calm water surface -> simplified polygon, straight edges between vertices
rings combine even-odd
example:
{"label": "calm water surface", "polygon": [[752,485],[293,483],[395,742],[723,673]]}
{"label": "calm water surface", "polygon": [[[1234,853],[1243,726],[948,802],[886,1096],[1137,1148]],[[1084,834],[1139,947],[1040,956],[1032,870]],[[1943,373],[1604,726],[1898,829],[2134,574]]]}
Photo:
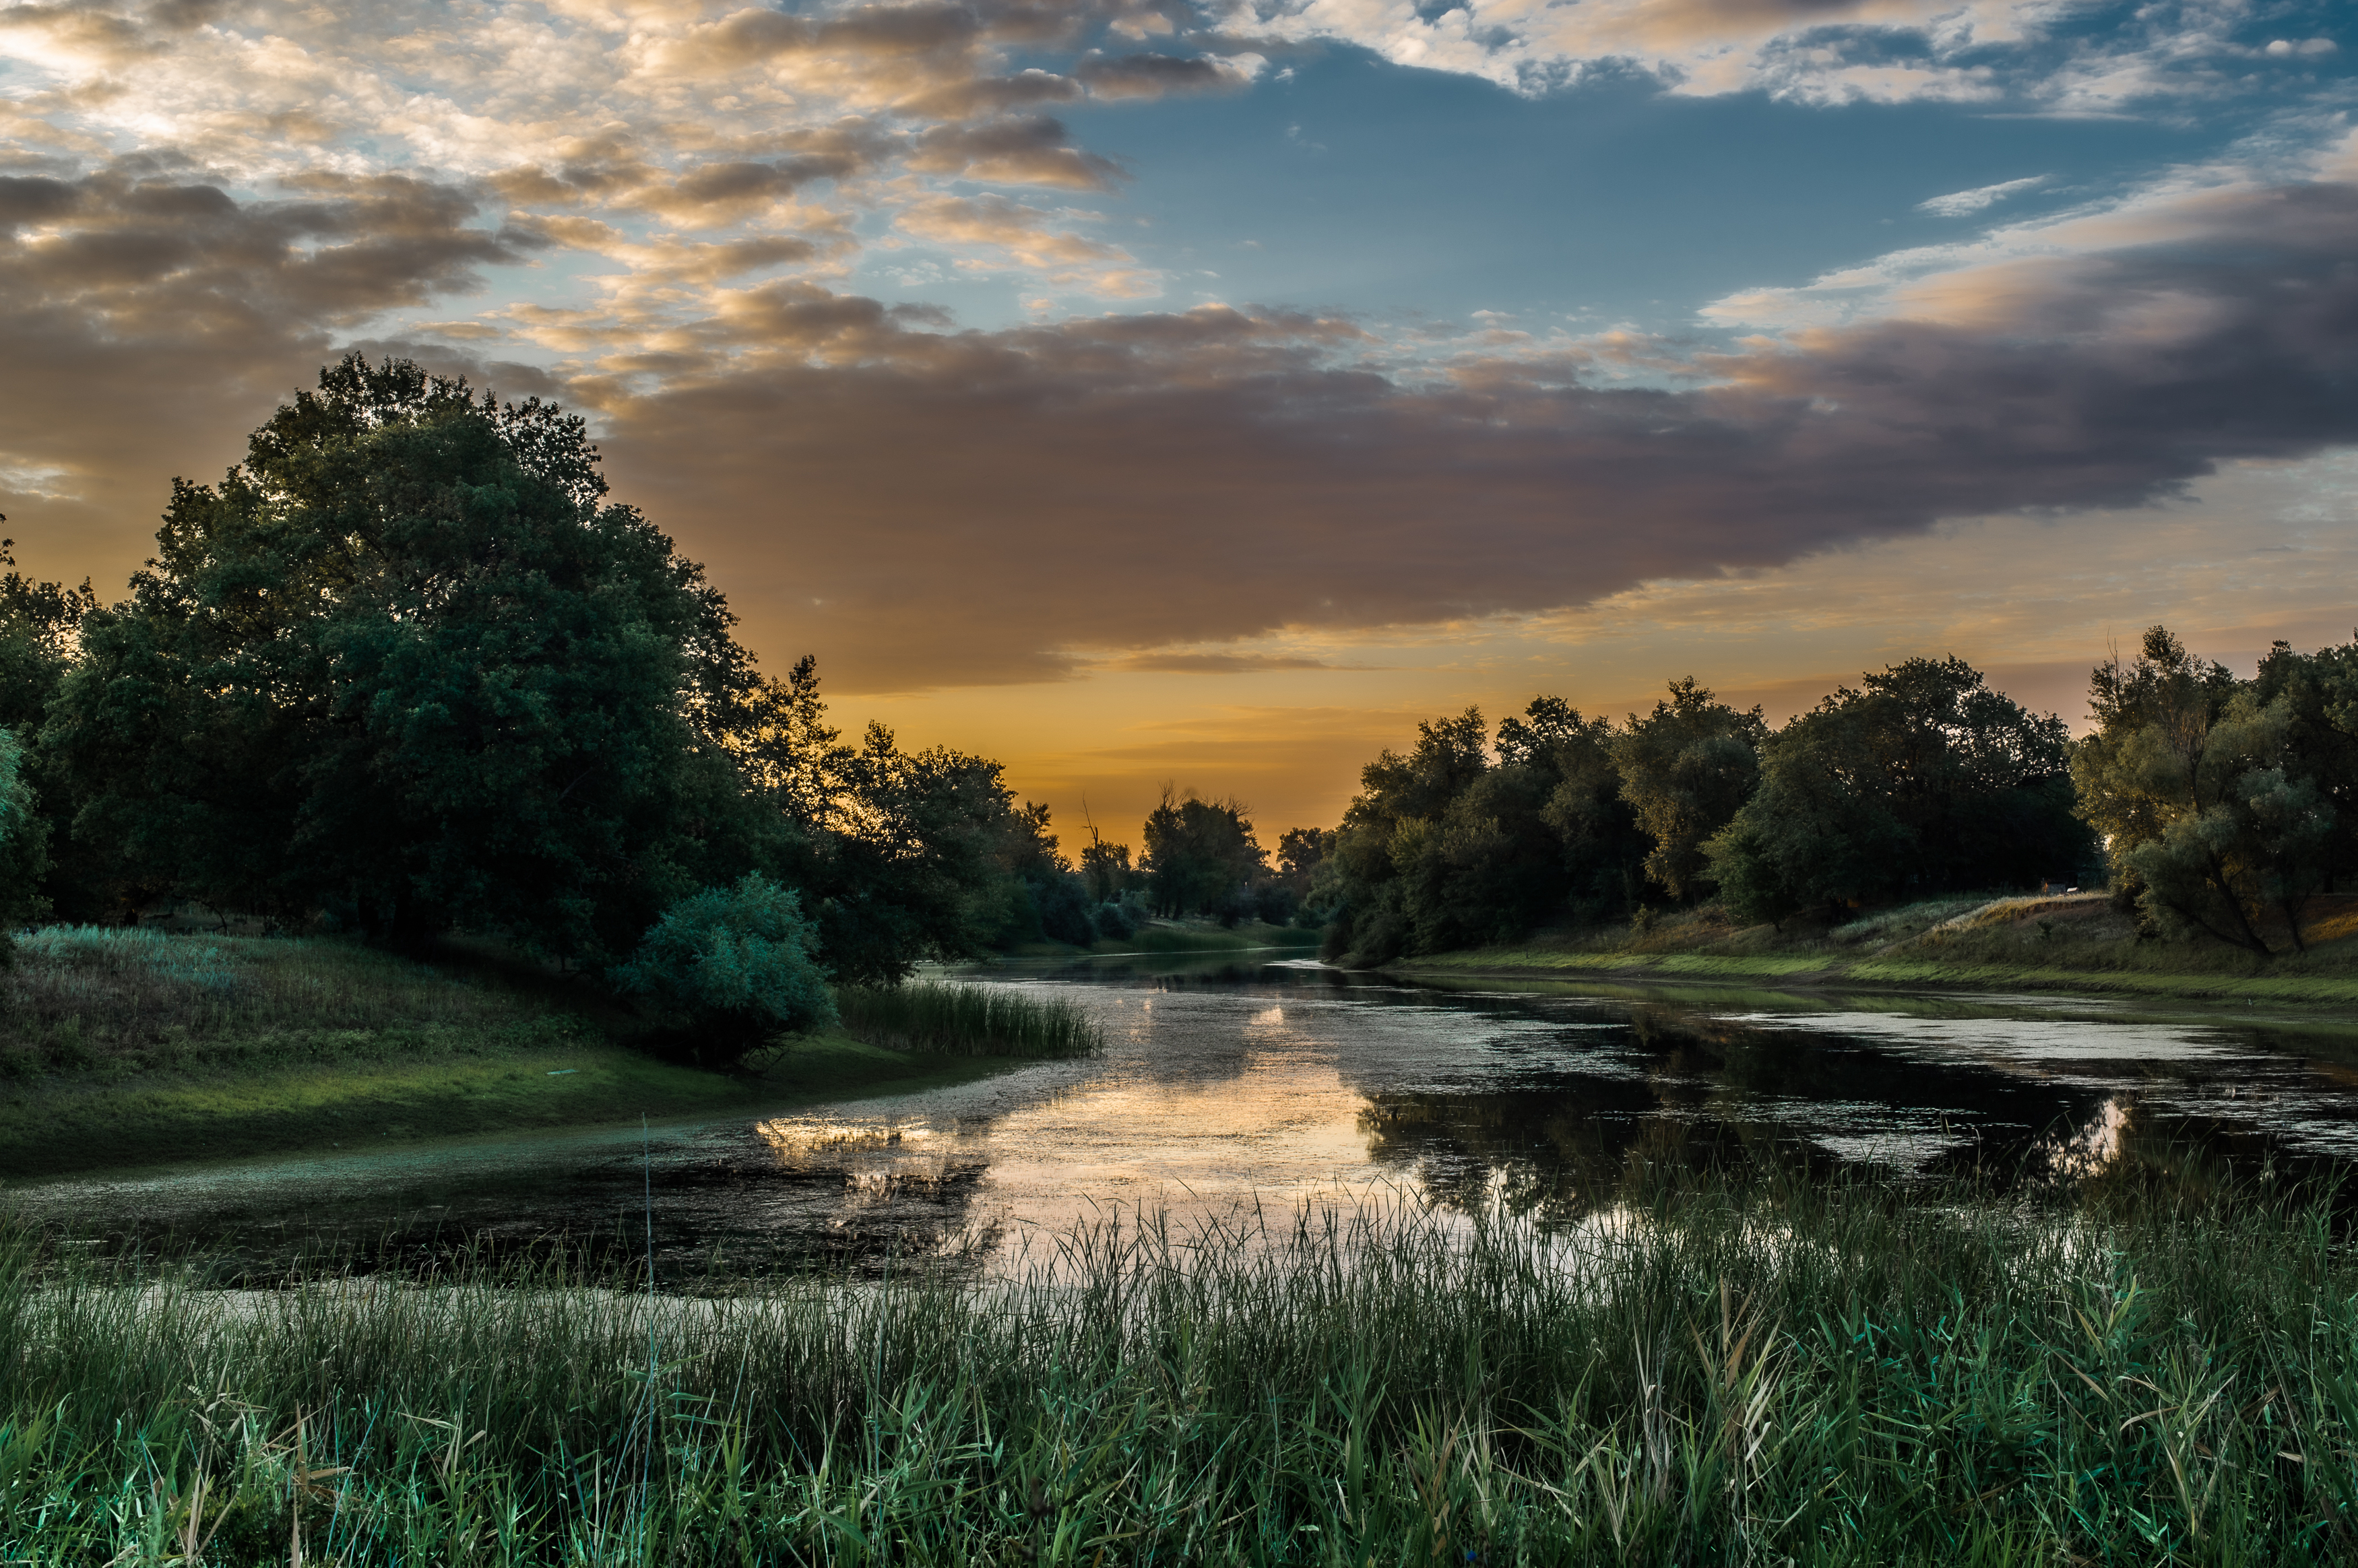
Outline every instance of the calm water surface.
{"label": "calm water surface", "polygon": [[1147,971],[1114,964],[990,980],[1073,999],[1104,1022],[1109,1050],[1092,1062],[1033,1065],[955,1088],[765,1117],[492,1141],[329,1160],[287,1161],[19,1191],[17,1201],[73,1236],[112,1243],[173,1236],[268,1273],[325,1238],[391,1266],[466,1247],[501,1250],[563,1235],[582,1245],[644,1249],[650,1211],[660,1268],[670,1273],[822,1264],[867,1271],[932,1257],[988,1264],[1076,1221],[1158,1211],[1182,1223],[1261,1206],[1413,1200],[1573,1219],[1615,1199],[1639,1170],[1765,1161],[1828,1173],[1860,1170],[1904,1179],[1971,1171],[2084,1177],[2135,1162],[2168,1181],[2205,1184],[2265,1169],[2332,1168],[2358,1157],[2358,1073],[2336,1062],[2337,1041],[2228,1013],[2161,1018],[2089,998],[1820,998],[1428,989],[1294,962]]}

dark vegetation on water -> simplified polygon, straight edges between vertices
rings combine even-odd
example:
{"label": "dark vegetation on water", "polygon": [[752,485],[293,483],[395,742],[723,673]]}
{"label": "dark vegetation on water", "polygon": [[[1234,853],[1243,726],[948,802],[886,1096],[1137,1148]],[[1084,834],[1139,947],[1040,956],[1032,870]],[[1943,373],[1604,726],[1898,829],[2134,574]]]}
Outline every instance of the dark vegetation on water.
{"label": "dark vegetation on water", "polygon": [[715,1296],[646,1295],[644,1278],[586,1276],[557,1254],[405,1283],[336,1276],[255,1295],[196,1289],[191,1275],[64,1258],[17,1231],[0,1254],[0,1553],[38,1563],[2338,1563],[2358,1552],[2358,1271],[2322,1206],[2268,1194],[2103,1187],[2084,1205],[1877,1185],[1728,1184],[1662,1184],[1588,1225],[1552,1232],[1498,1218],[1461,1227],[1418,1209],[1178,1236],[1126,1223],[1073,1235],[1006,1285],[910,1271],[862,1287],[787,1276]]}
{"label": "dark vegetation on water", "polygon": [[2153,627],[2130,662],[2115,656],[2092,673],[2093,735],[2074,742],[2059,719],[2027,713],[1958,659],[1912,658],[1837,691],[1778,730],[1682,680],[1648,714],[1617,725],[1544,697],[1490,733],[1477,710],[1422,724],[1415,750],[1371,762],[1339,827],[1315,840],[1307,912],[1325,925],[1327,955],[1362,965],[1516,942],[1540,927],[1639,945],[1670,912],[1686,912],[1758,947],[1821,935],[1896,905],[2107,884],[2136,940],[2201,955],[2231,952],[2259,962],[2305,952],[2358,867],[2358,641],[2304,655],[2278,642],[2250,681],[2190,654],[2166,628]]}

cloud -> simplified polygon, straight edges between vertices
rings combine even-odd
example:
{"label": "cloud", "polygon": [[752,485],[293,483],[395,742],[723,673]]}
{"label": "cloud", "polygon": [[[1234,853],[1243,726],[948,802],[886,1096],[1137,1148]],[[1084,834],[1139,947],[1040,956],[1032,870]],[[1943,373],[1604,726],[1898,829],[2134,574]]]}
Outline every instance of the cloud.
{"label": "cloud", "polygon": [[2046,183],[2048,176],[2037,176],[2019,178],[1936,197],[1919,203],[1918,210],[1943,217],[1969,216],[2010,197],[2037,188]]}
{"label": "cloud", "polygon": [[[1808,103],[2008,101],[2054,113],[2113,113],[2133,105],[2244,96],[2275,90],[2246,69],[2255,55],[2316,60],[2308,45],[2251,38],[2262,14],[2206,0],[2164,0],[2131,10],[2060,6],[2048,0],[1595,0],[1556,6],[1525,0],[1472,0],[1442,8],[1411,0],[1261,0],[1228,20],[1232,36],[1291,43],[1330,38],[1366,48],[1399,64],[1482,77],[1519,92],[1545,92],[1595,74],[1651,73],[1677,92],[1702,96],[1756,92]],[[2289,7],[2324,23],[2330,8],[2312,0]],[[2280,28],[2289,17],[2277,12],[2266,19]]]}
{"label": "cloud", "polygon": [[1284,671],[1361,668],[1366,666],[1341,666],[1313,657],[1242,654],[1164,653],[1136,654],[1106,662],[1095,667],[1142,673],[1232,675]]}
{"label": "cloud", "polygon": [[[2163,4],[2081,27],[2045,0],[1476,0],[1449,12],[1386,0],[1277,0],[1209,15],[1081,0],[765,8],[698,0],[389,0],[380,6],[16,5],[0,12],[11,87],[0,172],[0,507],[135,559],[168,474],[216,466],[277,398],[347,343],[410,352],[566,397],[600,418],[616,479],[713,566],[769,646],[820,648],[842,689],[1046,677],[1110,656],[1141,670],[1282,668],[1220,646],[1291,625],[1351,629],[1575,605],[1665,574],[1755,567],[1962,514],[2135,503],[2233,459],[2294,455],[2353,438],[2350,185],[2220,178],[1718,302],[1709,319],[1768,331],[1719,353],[1627,331],[1574,341],[1498,320],[1462,339],[1277,309],[1210,307],[962,332],[937,308],[861,297],[840,281],[860,244],[911,244],[926,266],[1006,278],[1012,298],[1151,297],[1162,278],[1108,236],[1123,167],[1077,142],[1054,105],[1238,87],[1260,68],[1259,40],[1336,38],[1529,91],[1637,69],[1688,93],[1760,92],[1805,102],[1949,96],[2078,114],[2312,79],[2327,51],[2277,50],[2226,8]],[[568,265],[460,313],[451,302],[565,251]],[[2029,186],[2019,180],[1932,199],[1926,211],[1965,216]],[[1089,193],[1096,213],[975,187]],[[2311,30],[2298,3],[2267,21],[2292,39]]]}
{"label": "cloud", "polygon": [[1089,221],[1100,215],[1084,212],[1049,213],[996,195],[977,198],[936,197],[910,207],[898,217],[898,227],[916,239],[980,253],[961,258],[960,268],[983,272],[1018,266],[1040,273],[1051,283],[1124,297],[1160,291],[1158,277],[1134,265],[1134,259],[1123,249],[1087,239],[1076,232],[1049,227],[1055,220]]}
{"label": "cloud", "polygon": [[905,162],[916,172],[951,175],[981,182],[1031,184],[1088,190],[1108,190],[1124,173],[1115,161],[1072,146],[1064,124],[1050,116],[1007,118],[977,125],[940,125],[918,135]]}
{"label": "cloud", "polygon": [[1073,74],[1096,98],[1114,100],[1159,98],[1174,94],[1231,90],[1249,85],[1263,62],[1255,55],[1234,60],[1209,57],[1185,58],[1159,53],[1141,53],[1115,57],[1093,55],[1079,63]]}
{"label": "cloud", "polygon": [[174,472],[201,478],[242,451],[243,433],[297,384],[308,383],[343,330],[393,309],[428,304],[477,290],[487,268],[522,263],[544,246],[539,237],[482,223],[478,192],[406,177],[314,176],[279,198],[241,201],[200,173],[135,157],[72,180],[0,180],[0,509],[16,516],[26,539],[71,540],[82,554],[137,560]]}
{"label": "cloud", "polygon": [[811,297],[778,343],[651,391],[600,391],[612,474],[731,581],[734,562],[793,561],[792,591],[739,602],[769,646],[819,649],[851,688],[1052,677],[1076,665],[1076,650],[1198,646],[1292,627],[1365,627],[1582,604],[1645,580],[1771,565],[1850,541],[1909,534],[1945,517],[2136,505],[2237,459],[2290,458],[2358,439],[2358,408],[2338,392],[2358,370],[2358,189],[2318,184],[2210,192],[2142,216],[2140,242],[2082,254],[1969,265],[1918,283],[1889,314],[1691,357],[1690,389],[1591,384],[1576,353],[1483,359],[1476,374],[1420,374],[1344,320],[1218,308],[975,333],[903,330],[872,305]]}

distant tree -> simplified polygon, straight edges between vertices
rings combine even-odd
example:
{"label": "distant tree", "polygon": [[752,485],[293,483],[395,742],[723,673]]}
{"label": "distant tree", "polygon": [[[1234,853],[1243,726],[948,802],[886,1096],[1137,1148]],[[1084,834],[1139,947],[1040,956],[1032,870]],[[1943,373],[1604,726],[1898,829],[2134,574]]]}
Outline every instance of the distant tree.
{"label": "distant tree", "polygon": [[2056,867],[2075,868],[2089,851],[2086,831],[2072,816],[2068,769],[2069,734],[2059,719],[2032,715],[1985,685],[1980,672],[1952,657],[1910,659],[1834,693],[1768,739],[1759,786],[1727,827],[1704,846],[1711,875],[1733,910],[1750,918],[1774,918],[1801,908],[1855,903],[1919,890],[2022,884]]}
{"label": "distant tree", "polygon": [[1191,792],[1179,797],[1167,784],[1158,803],[1144,823],[1142,868],[1147,875],[1149,903],[1161,914],[1215,914],[1266,872],[1266,860],[1242,803],[1232,799],[1207,801]]}
{"label": "distant tree", "polygon": [[1558,698],[1542,697],[1500,725],[1494,763],[1479,711],[1420,725],[1418,746],[1406,757],[1387,752],[1362,772],[1362,785],[1314,872],[1310,908],[1326,919],[1325,950],[1353,962],[1380,963],[1399,955],[1509,940],[1573,904],[1588,911],[1626,903],[1637,859],[1643,853],[1606,745],[1610,725],[1587,719]]}
{"label": "distant tree", "polygon": [[1332,852],[1336,836],[1333,830],[1305,827],[1286,830],[1281,835],[1276,858],[1277,876],[1300,897],[1306,895],[1318,865]]}
{"label": "distant tree", "polygon": [[2104,838],[2117,874],[2149,919],[2166,932],[2209,936],[2265,957],[2273,951],[2267,929],[2271,915],[2282,919],[2291,946],[2302,946],[2301,914],[2308,901],[2324,883],[2337,839],[2334,786],[2349,787],[2328,736],[2303,734],[2304,707],[2331,721],[2336,701],[2327,693],[2338,659],[2319,672],[2314,696],[2280,662],[2274,697],[2264,701],[2260,683],[2239,683],[2223,665],[2191,655],[2176,636],[2158,625],[2146,633],[2136,660],[2125,665],[2117,655],[2092,673],[2091,707],[2098,729],[2074,750],[2072,766],[2082,813]]}
{"label": "distant tree", "polygon": [[1010,825],[1003,861],[1016,884],[1011,894],[1011,925],[1001,934],[1001,943],[1044,938],[1087,946],[1097,935],[1088,885],[1060,852],[1057,836],[1050,830],[1050,807],[1028,802],[1014,814]]}
{"label": "distant tree", "polygon": [[782,860],[785,880],[804,889],[814,903],[824,963],[839,982],[896,984],[924,957],[977,957],[1005,931],[1010,897],[1022,897],[1022,883],[1007,865],[1011,844],[1025,833],[999,762],[949,749],[903,752],[890,729],[871,723],[860,748],[839,748],[826,761],[826,829],[797,836]]}
{"label": "distant tree", "polygon": [[1710,879],[1704,844],[1736,816],[1757,785],[1767,727],[1759,708],[1741,712],[1715,700],[1713,693],[1689,677],[1671,682],[1668,699],[1659,701],[1647,718],[1631,716],[1627,728],[1613,737],[1608,747],[1621,781],[1622,795],[1634,811],[1638,827],[1653,840],[1643,862],[1647,877],[1675,897],[1693,898]]}
{"label": "distant tree", "polygon": [[[1020,814],[997,762],[946,749],[905,753],[890,730],[871,723],[859,746],[845,745],[827,721],[816,662],[806,654],[782,682],[756,676],[723,686],[719,729],[752,795],[779,830],[769,838],[765,860],[788,883],[802,890],[822,963],[838,980],[890,985],[905,978],[922,958],[973,958],[1037,915],[1013,866],[1038,858],[1045,808]],[[1044,853],[1056,854],[1052,835]]]}
{"label": "distant tree", "polygon": [[1098,841],[1090,844],[1082,850],[1080,870],[1093,902],[1102,903],[1116,901],[1136,885],[1136,875],[1130,862],[1130,849],[1125,845]]}
{"label": "distant tree", "polygon": [[610,977],[620,992],[644,1001],[684,1029],[698,1060],[730,1064],[778,1035],[832,1025],[838,1019],[832,995],[811,953],[814,934],[803,916],[795,894],[751,872],[730,888],[706,888],[676,903],[651,927],[629,960],[613,968]]}

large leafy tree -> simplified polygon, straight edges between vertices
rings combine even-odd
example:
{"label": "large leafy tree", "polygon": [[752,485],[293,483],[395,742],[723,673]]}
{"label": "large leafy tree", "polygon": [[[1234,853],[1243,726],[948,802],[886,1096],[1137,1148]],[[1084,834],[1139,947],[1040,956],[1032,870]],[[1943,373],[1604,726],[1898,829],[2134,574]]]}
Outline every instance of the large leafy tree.
{"label": "large leafy tree", "polygon": [[2158,626],[2149,629],[2133,663],[2113,658],[2092,674],[2091,706],[2098,729],[2073,753],[2072,769],[2084,817],[2104,835],[2119,881],[2150,920],[2165,930],[2206,935],[2265,957],[2274,951],[2270,929],[2280,921],[2286,941],[2299,946],[2303,906],[2326,881],[2338,842],[2335,785],[2347,789],[2346,756],[2317,723],[2334,724],[2341,659],[2323,657],[2307,673],[2276,661],[2273,697],[2260,683],[2241,683],[2223,665],[2190,654],[2176,635]]}
{"label": "large leafy tree", "polygon": [[2058,869],[2073,871],[2089,850],[2085,828],[2074,819],[2068,769],[2069,736],[2059,718],[2033,715],[1986,686],[1979,671],[1952,657],[1911,659],[1839,690],[1768,738],[1759,786],[1725,829],[1704,847],[1713,878],[1737,914],[1771,919],[1797,909],[1868,902],[1909,891],[2017,884]]}
{"label": "large leafy tree", "polygon": [[1611,754],[1621,778],[1623,795],[1653,844],[1643,860],[1647,877],[1675,897],[1695,897],[1710,879],[1704,843],[1733,819],[1756,788],[1767,725],[1758,707],[1743,712],[1716,700],[1714,694],[1689,677],[1671,682],[1668,695],[1644,718],[1632,715],[1627,727],[1611,739]]}
{"label": "large leafy tree", "polygon": [[398,360],[373,366],[354,356],[332,368],[252,437],[247,460],[215,487],[176,481],[155,559],[135,578],[128,602],[82,617],[82,656],[51,709],[45,742],[78,794],[77,837],[115,847],[124,878],[151,880],[223,906],[284,912],[340,907],[378,935],[412,938],[455,925],[507,933],[551,955],[598,962],[628,950],[657,913],[698,886],[730,881],[758,855],[764,825],[747,806],[724,732],[752,676],[721,599],[640,513],[609,503],[581,420],[537,402],[506,406]]}

